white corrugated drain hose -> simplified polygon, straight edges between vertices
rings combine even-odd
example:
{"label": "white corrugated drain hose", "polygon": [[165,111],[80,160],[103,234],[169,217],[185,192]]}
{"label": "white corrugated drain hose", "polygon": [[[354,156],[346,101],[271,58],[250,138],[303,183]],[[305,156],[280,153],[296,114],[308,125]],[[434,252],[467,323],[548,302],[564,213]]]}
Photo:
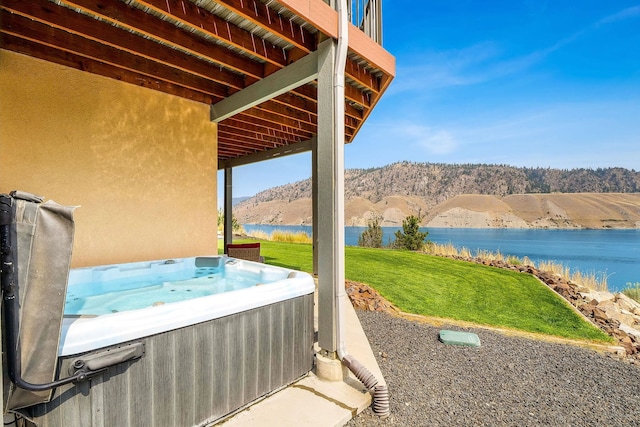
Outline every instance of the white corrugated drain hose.
{"label": "white corrugated drain hose", "polygon": [[[337,288],[335,293],[336,297],[337,319],[336,318],[337,350],[338,356],[345,365],[367,388],[373,392],[373,413],[382,418],[388,417],[390,413],[388,389],[386,385],[378,385],[378,380],[364,365],[348,354],[345,347],[344,332],[344,303],[346,296],[344,280],[338,280],[335,285]],[[348,26],[349,22],[347,4],[347,0],[339,0],[338,5],[339,24],[338,29],[338,39],[334,75],[334,92],[335,100],[334,123],[335,127],[334,134],[340,147],[344,147],[344,87],[345,77],[344,73],[348,47]]]}

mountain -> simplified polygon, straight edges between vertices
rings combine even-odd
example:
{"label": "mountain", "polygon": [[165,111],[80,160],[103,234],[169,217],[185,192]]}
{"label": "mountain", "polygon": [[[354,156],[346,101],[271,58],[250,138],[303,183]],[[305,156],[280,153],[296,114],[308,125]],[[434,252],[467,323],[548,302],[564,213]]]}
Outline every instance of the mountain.
{"label": "mountain", "polygon": [[232,206],[235,206],[242,202],[251,198],[252,197],[235,197],[233,198],[232,199]]}
{"label": "mountain", "polygon": [[[398,226],[406,216],[419,213],[424,216],[423,225],[435,227],[491,227],[598,228],[640,228],[640,172],[621,168],[563,170],[547,168],[520,168],[503,165],[483,165],[471,164],[453,165],[426,163],[400,162],[378,168],[346,170],[345,175],[345,221],[347,225],[365,225],[371,216],[380,216],[384,226]],[[311,180],[307,179],[264,191],[236,206],[234,212],[240,223],[253,223],[294,225],[311,223]]]}

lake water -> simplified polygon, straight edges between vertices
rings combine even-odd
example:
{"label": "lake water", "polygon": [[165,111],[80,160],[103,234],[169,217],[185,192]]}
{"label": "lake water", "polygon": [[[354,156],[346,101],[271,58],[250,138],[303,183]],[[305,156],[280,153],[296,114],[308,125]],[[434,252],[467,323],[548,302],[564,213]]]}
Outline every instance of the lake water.
{"label": "lake water", "polygon": [[[587,273],[606,274],[610,291],[622,290],[628,283],[640,283],[640,230],[635,229],[613,230],[559,230],[537,229],[470,229],[448,228],[429,228],[421,230],[430,232],[427,239],[435,243],[443,244],[451,242],[457,248],[466,247],[474,253],[478,250],[499,251],[505,255],[511,255],[521,258],[527,256],[537,264],[542,260],[551,260],[560,262],[572,270]],[[276,229],[291,232],[303,231],[311,235],[311,226],[282,226],[245,224],[244,229],[249,233],[255,229],[270,233]],[[357,246],[359,236],[367,227],[345,227],[345,241],[347,246]],[[383,244],[394,240],[394,232],[401,228],[393,227],[383,227]]]}

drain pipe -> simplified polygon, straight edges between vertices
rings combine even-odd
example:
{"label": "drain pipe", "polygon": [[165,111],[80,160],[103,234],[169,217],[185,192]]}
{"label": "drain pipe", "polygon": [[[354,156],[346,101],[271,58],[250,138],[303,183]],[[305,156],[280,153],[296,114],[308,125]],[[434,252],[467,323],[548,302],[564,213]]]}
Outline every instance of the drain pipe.
{"label": "drain pipe", "polygon": [[[338,357],[342,362],[369,390],[373,391],[373,412],[382,419],[390,415],[388,389],[386,385],[378,385],[378,379],[363,365],[347,352],[345,343],[344,318],[344,303],[347,298],[344,280],[336,280],[335,284],[336,288],[335,296],[336,300],[336,330],[337,352]],[[344,147],[345,141],[344,127],[345,71],[348,46],[348,26],[349,22],[347,0],[338,0],[336,5],[338,13],[338,39],[334,72],[334,120],[336,144],[340,147]],[[342,198],[344,193],[342,186],[337,192]],[[339,168],[344,169],[344,163]],[[338,181],[343,187],[343,181]]]}

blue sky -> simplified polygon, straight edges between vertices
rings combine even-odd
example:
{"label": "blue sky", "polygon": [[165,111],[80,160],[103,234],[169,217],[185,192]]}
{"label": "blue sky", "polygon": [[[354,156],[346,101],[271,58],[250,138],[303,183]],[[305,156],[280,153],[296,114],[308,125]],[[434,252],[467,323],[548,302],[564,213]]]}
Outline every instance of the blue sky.
{"label": "blue sky", "polygon": [[[568,169],[577,168],[620,167],[640,170],[640,1],[567,0],[485,1],[412,1],[384,0],[384,47],[396,57],[397,75],[353,142],[345,147],[346,168],[370,168],[404,160],[440,163],[479,163]],[[251,196],[267,188],[308,178],[311,174],[310,157],[308,153],[233,169],[233,197]],[[224,185],[219,175],[219,189]]]}

